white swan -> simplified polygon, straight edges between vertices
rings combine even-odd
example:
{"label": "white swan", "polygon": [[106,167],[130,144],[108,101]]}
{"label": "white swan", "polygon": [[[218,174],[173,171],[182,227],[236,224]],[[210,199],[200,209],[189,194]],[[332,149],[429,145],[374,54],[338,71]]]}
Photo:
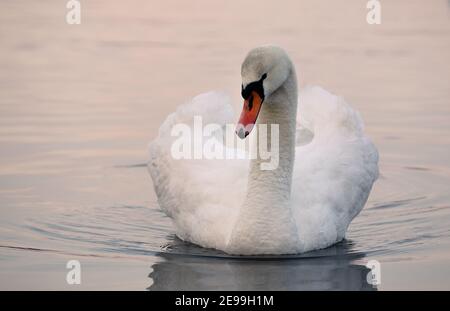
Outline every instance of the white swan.
{"label": "white swan", "polygon": [[[378,154],[376,148],[364,134],[360,116],[340,97],[335,96],[318,87],[308,87],[297,94],[297,82],[295,70],[289,57],[280,47],[264,46],[251,50],[242,65],[242,92],[245,100],[240,122],[245,125],[257,121],[261,124],[279,124],[279,166],[274,170],[261,170],[262,159],[242,160],[175,160],[171,154],[171,146],[175,138],[171,136],[171,129],[175,124],[184,123],[192,126],[194,117],[200,115],[205,123],[226,124],[232,122],[233,112],[228,97],[221,93],[211,92],[197,96],[192,101],[181,106],[165,120],[156,139],[150,143],[150,161],[148,165],[160,206],[173,221],[178,237],[204,247],[218,249],[231,254],[253,255],[260,254],[293,254],[327,247],[343,239],[349,224],[364,206],[374,182],[378,176]],[[240,132],[239,136],[246,137],[248,133]]]}

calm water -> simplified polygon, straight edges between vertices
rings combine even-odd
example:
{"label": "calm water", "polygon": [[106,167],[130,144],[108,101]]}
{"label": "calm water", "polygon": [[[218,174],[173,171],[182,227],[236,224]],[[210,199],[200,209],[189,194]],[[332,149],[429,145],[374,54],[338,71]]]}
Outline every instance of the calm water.
{"label": "calm water", "polygon": [[[0,2],[0,289],[323,289],[375,289],[366,283],[366,261],[376,258],[381,264],[381,289],[450,289],[450,60],[450,9],[448,1],[382,1],[382,25],[370,26],[365,22],[366,1],[279,1],[264,3],[257,0],[232,3],[228,1],[82,1],[82,25],[70,26],[65,23],[65,1],[15,1]],[[296,65],[301,84],[317,84],[346,97],[364,117],[367,131],[379,148],[381,174],[365,208],[350,226],[346,241],[328,249],[299,256],[278,258],[236,258],[183,243],[175,238],[170,221],[159,211],[145,164],[147,144],[154,137],[161,122],[180,103],[201,92],[216,89],[228,91],[240,108],[240,64],[249,48],[266,43],[275,43],[287,48]],[[66,282],[66,261],[78,259],[82,266],[82,286],[69,286]]]}

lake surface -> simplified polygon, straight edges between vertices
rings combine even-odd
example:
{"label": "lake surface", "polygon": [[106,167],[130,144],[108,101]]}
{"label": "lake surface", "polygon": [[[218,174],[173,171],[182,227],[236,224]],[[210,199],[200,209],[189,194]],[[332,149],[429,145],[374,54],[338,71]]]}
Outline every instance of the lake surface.
{"label": "lake surface", "polygon": [[[0,14],[0,289],[121,289],[132,290],[201,289],[333,289],[371,290],[396,289],[450,289],[450,6],[448,1],[382,1],[382,25],[368,25],[366,21],[366,1],[332,1],[198,1],[82,1],[82,25],[67,25],[65,1],[1,1]],[[301,85],[316,84],[345,97],[363,116],[368,134],[377,145],[380,155],[380,176],[364,209],[351,225],[345,241],[328,249],[296,256],[260,258],[234,257],[183,243],[175,238],[170,220],[160,212],[146,167],[147,146],[166,116],[190,97],[209,90],[225,90],[231,94],[236,107],[240,107],[240,65],[248,49],[267,43],[279,44],[289,52],[296,66]],[[373,259],[381,263],[381,284],[375,288],[366,282],[366,263]],[[82,285],[68,285],[66,263],[72,259],[81,261]]]}

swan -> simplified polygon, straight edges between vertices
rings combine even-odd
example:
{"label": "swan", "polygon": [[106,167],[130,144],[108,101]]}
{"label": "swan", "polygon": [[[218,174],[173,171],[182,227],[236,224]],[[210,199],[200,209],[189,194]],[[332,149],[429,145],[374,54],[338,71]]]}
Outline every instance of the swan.
{"label": "swan", "polygon": [[[150,158],[148,166],[160,207],[173,222],[177,236],[181,239],[206,248],[212,248],[234,255],[265,255],[296,254],[327,247],[342,240],[350,223],[363,207],[378,176],[378,153],[376,147],[364,133],[361,117],[343,98],[336,96],[317,86],[307,87],[298,92],[295,68],[288,54],[280,47],[270,45],[254,48],[248,53],[241,67],[243,108],[236,133],[242,140],[252,133],[253,124],[278,125],[279,142],[278,146],[279,158],[278,167],[270,170],[260,169],[264,160],[259,156],[249,159],[174,159],[171,149],[175,139],[171,130],[177,124],[185,124],[191,127],[196,116],[201,116],[204,123],[228,124],[233,122],[234,113],[227,94],[219,92],[211,92],[199,95],[181,106],[164,121],[157,136],[149,145]],[[227,151],[233,151],[231,146],[223,146]]]}

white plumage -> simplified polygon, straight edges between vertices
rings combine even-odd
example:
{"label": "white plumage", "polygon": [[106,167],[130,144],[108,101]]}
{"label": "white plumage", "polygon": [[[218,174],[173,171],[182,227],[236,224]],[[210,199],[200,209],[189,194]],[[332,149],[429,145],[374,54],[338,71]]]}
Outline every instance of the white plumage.
{"label": "white plumage", "polygon": [[[203,123],[213,123],[226,124],[235,122],[233,110],[228,97],[224,93],[212,92],[199,95],[181,106],[165,120],[161,127],[157,138],[150,143],[150,154],[149,169],[161,209],[173,220],[178,238],[203,246],[237,254],[279,254],[298,253],[329,246],[343,239],[349,224],[364,206],[374,182],[378,176],[378,153],[371,141],[365,136],[360,116],[340,97],[335,96],[319,87],[307,87],[298,94],[298,107],[295,99],[286,104],[297,111],[297,119],[294,113],[287,114],[285,118],[294,118],[294,131],[288,126],[280,131],[280,173],[251,170],[250,160],[177,160],[172,157],[171,147],[175,137],[171,137],[171,129],[175,124],[184,123],[192,127],[194,116],[202,116]],[[274,90],[266,98],[259,118],[266,121],[276,117],[269,111],[276,101],[289,101],[289,96],[297,96],[295,73],[292,66],[290,80],[295,86],[283,81],[284,85]],[[290,190],[290,195],[286,200],[276,195],[285,188]],[[282,147],[293,142],[296,144],[295,155]],[[268,88],[277,81],[269,81],[272,72],[268,71]],[[258,67],[264,68],[266,60],[259,60]],[[243,81],[248,70],[248,63],[245,69],[243,64]],[[277,57],[288,57],[277,50]],[[290,157],[294,168],[288,164]],[[249,195],[250,188],[254,195]]]}

